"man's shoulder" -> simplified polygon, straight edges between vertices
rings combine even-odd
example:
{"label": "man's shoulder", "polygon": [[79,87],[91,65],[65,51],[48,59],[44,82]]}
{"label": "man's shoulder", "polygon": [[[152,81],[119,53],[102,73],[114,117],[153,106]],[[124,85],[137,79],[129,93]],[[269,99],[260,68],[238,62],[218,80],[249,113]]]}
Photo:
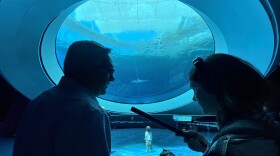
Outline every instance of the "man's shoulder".
{"label": "man's shoulder", "polygon": [[101,107],[100,107],[96,98],[82,92],[69,90],[62,88],[56,86],[43,92],[33,100],[30,103],[29,107],[31,107],[34,109],[43,109],[43,106],[45,110],[51,109],[49,110],[55,110],[55,112],[67,113],[67,112],[76,114],[77,113],[84,113],[88,112],[99,111]]}

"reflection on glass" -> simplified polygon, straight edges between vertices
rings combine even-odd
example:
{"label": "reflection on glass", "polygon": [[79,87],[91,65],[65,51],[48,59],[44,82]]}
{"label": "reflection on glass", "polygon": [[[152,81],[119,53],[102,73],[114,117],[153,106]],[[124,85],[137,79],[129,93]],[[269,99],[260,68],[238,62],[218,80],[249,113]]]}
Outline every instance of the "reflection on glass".
{"label": "reflection on glass", "polygon": [[68,46],[73,42],[77,40],[94,40],[112,49],[111,55],[115,68],[115,81],[111,83],[107,91],[107,94],[100,97],[108,100],[123,103],[148,103],[166,100],[177,96],[189,90],[189,83],[187,80],[187,75],[192,65],[192,60],[197,56],[203,56],[214,53],[214,42],[210,31],[207,25],[201,17],[193,10],[188,6],[176,0],[163,0],[165,1],[151,0],[132,1],[130,0],[116,0],[102,1],[92,0],[87,2],[79,7],[67,17],[60,29],[57,36],[57,45],[56,50],[59,63],[63,69],[63,63]]}

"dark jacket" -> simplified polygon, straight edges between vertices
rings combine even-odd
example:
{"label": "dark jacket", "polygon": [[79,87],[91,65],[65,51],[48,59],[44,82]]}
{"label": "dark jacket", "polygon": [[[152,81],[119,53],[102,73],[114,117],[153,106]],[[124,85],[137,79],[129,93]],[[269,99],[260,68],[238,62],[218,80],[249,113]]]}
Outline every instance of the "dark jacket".
{"label": "dark jacket", "polygon": [[205,152],[204,151],[204,156],[269,156],[280,156],[280,150],[279,146],[280,140],[280,134],[279,136],[280,131],[279,126],[268,118],[264,113],[261,113],[256,116],[247,118],[240,118],[227,123],[222,127],[219,133],[215,136]]}

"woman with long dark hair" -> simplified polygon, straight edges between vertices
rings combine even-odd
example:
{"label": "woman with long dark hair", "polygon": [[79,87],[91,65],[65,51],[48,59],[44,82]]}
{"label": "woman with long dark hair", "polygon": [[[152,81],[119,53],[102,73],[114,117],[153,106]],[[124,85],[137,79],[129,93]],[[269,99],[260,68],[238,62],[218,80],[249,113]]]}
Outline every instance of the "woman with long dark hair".
{"label": "woman with long dark hair", "polygon": [[193,62],[193,67],[189,73],[189,77],[191,88],[194,92],[193,100],[198,102],[198,103],[206,114],[212,114],[217,116],[217,122],[219,127],[219,131],[210,144],[202,135],[195,131],[188,131],[187,133],[193,137],[193,139],[185,139],[185,141],[192,150],[203,152],[205,156],[220,156],[224,155],[229,156],[261,156],[266,155],[275,156],[279,156],[280,131],[278,125],[271,120],[263,110],[263,106],[269,101],[269,90],[264,76],[255,68],[247,62],[236,57],[226,54],[214,54],[204,58],[196,58]]}

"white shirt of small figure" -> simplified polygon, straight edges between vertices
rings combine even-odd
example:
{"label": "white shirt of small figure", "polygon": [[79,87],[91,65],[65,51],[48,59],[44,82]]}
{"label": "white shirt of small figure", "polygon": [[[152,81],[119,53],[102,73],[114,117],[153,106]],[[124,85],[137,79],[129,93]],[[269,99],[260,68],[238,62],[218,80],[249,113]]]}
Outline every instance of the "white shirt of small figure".
{"label": "white shirt of small figure", "polygon": [[152,150],[152,132],[150,130],[146,130],[145,134],[145,138],[144,139],[146,143],[146,152],[148,152]]}

